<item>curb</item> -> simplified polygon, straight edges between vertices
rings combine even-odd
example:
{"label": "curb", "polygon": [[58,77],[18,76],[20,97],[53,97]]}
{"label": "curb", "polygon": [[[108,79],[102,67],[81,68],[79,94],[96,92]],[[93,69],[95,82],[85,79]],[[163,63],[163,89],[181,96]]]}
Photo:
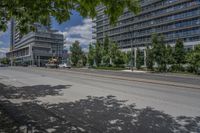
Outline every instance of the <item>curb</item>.
{"label": "curb", "polygon": [[58,72],[73,73],[85,75],[90,76],[100,77],[104,78],[108,78],[120,80],[132,81],[144,83],[149,83],[153,84],[164,85],[178,87],[188,88],[195,89],[200,89],[200,86],[196,85],[180,83],[173,82],[169,81],[170,82],[163,81],[159,81],[146,79],[132,78],[116,76],[104,75],[100,74],[96,74],[84,72],[78,72],[67,70],[54,69],[42,68],[38,68],[41,70],[46,70],[50,71],[53,70]]}

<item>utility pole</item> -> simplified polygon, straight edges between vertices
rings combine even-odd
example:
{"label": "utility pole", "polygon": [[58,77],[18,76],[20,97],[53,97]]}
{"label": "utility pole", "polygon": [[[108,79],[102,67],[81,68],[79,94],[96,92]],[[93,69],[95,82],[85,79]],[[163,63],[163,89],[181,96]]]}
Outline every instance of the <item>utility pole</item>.
{"label": "utility pole", "polygon": [[143,51],[144,51],[144,67],[148,66],[147,65],[147,61],[146,63],[147,57],[147,49],[145,47]]}
{"label": "utility pole", "polygon": [[137,51],[138,47],[137,45],[135,49],[134,47],[134,60],[135,58],[134,62],[135,68],[137,65]]}

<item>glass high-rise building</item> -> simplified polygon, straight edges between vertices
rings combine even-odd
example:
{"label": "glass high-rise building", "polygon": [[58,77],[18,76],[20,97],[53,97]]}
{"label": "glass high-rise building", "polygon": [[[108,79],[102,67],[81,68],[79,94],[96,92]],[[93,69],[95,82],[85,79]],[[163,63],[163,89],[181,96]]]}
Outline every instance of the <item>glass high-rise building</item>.
{"label": "glass high-rise building", "polygon": [[125,10],[123,15],[119,19],[116,26],[110,26],[108,16],[104,14],[105,6],[100,6],[97,8],[98,14],[94,21],[95,25],[95,30],[94,34],[96,34],[95,39],[101,43],[107,35],[110,39],[118,43],[120,48],[125,49],[129,49],[131,46],[136,47],[144,47],[151,44],[151,37],[153,33],[163,34],[166,44],[174,45],[177,39],[182,39],[184,42],[186,48],[191,48],[195,45],[200,43],[200,0],[141,0],[141,6],[142,10],[138,15],[134,15],[131,11]]}
{"label": "glass high-rise building", "polygon": [[47,63],[50,58],[55,57],[60,58],[58,59],[62,60],[64,43],[64,39],[63,35],[58,33],[54,30],[50,30],[50,28],[48,27],[43,26],[39,24],[35,24],[36,28],[36,32],[31,32],[25,35],[23,35],[18,31],[16,27],[17,23],[12,18],[11,25],[11,29],[10,48],[10,52],[7,53],[7,57],[8,57],[17,65],[21,65],[25,63],[31,65],[43,66]]}

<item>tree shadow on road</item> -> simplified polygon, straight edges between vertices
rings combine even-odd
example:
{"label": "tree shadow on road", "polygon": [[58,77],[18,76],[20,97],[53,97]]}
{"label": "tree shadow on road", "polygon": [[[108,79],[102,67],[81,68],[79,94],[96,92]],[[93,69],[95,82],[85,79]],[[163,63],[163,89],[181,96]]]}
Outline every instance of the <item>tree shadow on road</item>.
{"label": "tree shadow on road", "polygon": [[[48,132],[57,133],[70,132],[76,133],[80,132],[99,133],[191,133],[189,132],[200,133],[200,117],[192,117],[180,116],[175,118],[170,115],[158,110],[148,107],[141,109],[136,108],[135,104],[127,105],[127,101],[119,100],[114,96],[101,97],[97,97],[89,96],[85,99],[83,99],[73,102],[68,102],[56,104],[48,104],[50,103],[42,104],[38,104],[36,100],[37,97],[43,97],[49,95],[55,96],[60,94],[61,89],[69,88],[71,86],[52,86],[46,85],[23,87],[19,88],[3,86],[3,88],[1,84],[0,89],[0,96],[3,95],[9,100],[8,101],[4,101],[0,99],[0,111],[7,115],[4,118],[12,120],[9,124],[4,124],[0,120],[0,132],[3,124],[3,129],[7,126],[11,129],[20,130],[24,127],[25,131],[27,129],[34,130],[35,133]],[[16,99],[18,98],[29,99],[32,101],[18,104],[16,103],[11,103],[9,99]],[[0,119],[4,117],[0,115]]]}
{"label": "tree shadow on road", "polygon": [[193,118],[191,117],[182,116],[175,118],[161,111],[159,111],[149,107],[142,109],[137,109],[134,104],[130,105],[125,105],[126,101],[117,100],[114,96],[100,97],[90,97],[90,95],[87,99],[83,99],[75,102],[65,103],[50,105],[48,107],[50,111],[57,110],[61,116],[71,121],[77,125],[83,128],[87,131],[93,133],[93,132],[108,133],[118,133],[116,132],[123,133],[171,133],[175,132],[179,133],[200,132],[200,117]]}
{"label": "tree shadow on road", "polygon": [[148,107],[142,109],[138,109],[133,105],[125,105],[126,101],[117,100],[114,96],[108,96],[106,97],[90,97],[74,102],[56,104],[48,105],[50,104],[39,105],[36,103],[31,103],[31,102],[20,104],[15,104],[7,102],[1,103],[0,106],[3,106],[4,108],[12,118],[22,125],[27,125],[31,123],[32,129],[37,129],[38,132],[51,132],[55,133],[70,132],[78,132],[101,133],[188,133],[192,132],[196,133],[200,132],[200,117],[190,117],[182,116],[175,118],[161,111],[156,110],[152,108]]}
{"label": "tree shadow on road", "polygon": [[[59,85],[55,86],[45,85],[25,86],[21,87],[7,86],[3,84],[0,83],[0,132],[11,132],[15,131],[16,132],[20,132],[20,128],[25,126],[26,128],[31,122],[31,126],[35,125],[34,119],[40,119],[43,117],[40,117],[46,113],[41,114],[44,108],[43,108],[37,104],[37,98],[41,97],[50,96],[55,96],[62,95],[61,91],[65,89],[69,89],[72,85]],[[13,99],[17,100],[16,101],[20,99],[26,100],[30,100],[30,102],[18,103],[20,104],[14,103],[10,103],[12,102],[8,101]],[[42,132],[46,131],[37,124],[36,128],[40,130],[39,132]],[[35,114],[36,118],[32,118]],[[46,122],[49,120],[45,120],[42,122]],[[39,106],[34,106],[34,105],[38,105]]]}
{"label": "tree shadow on road", "polygon": [[7,86],[4,85],[0,83],[0,96],[2,95],[7,98],[10,99],[19,99],[19,98],[27,100],[34,100],[38,98],[39,97],[44,97],[49,95],[53,96],[58,95],[63,95],[60,92],[64,89],[68,89],[72,86],[70,85],[59,85],[55,86],[45,85],[26,86],[21,87]]}

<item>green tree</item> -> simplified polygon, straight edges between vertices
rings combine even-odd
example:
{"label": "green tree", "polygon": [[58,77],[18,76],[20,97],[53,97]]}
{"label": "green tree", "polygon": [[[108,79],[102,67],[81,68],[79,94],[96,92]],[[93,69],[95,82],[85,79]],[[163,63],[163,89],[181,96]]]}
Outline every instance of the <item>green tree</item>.
{"label": "green tree", "polygon": [[183,63],[185,63],[185,51],[183,41],[180,39],[178,39],[175,45],[174,54],[173,54],[176,65],[177,63],[179,66]]}
{"label": "green tree", "polygon": [[127,53],[128,52],[124,52],[120,51],[122,52],[124,65],[128,65],[129,61],[130,61]]}
{"label": "green tree", "polygon": [[142,53],[140,49],[137,49],[137,54],[136,63],[136,67],[137,69],[141,69],[141,67],[143,63],[143,58]]}
{"label": "green tree", "polygon": [[102,5],[106,6],[105,10],[105,14],[108,15],[109,19],[110,19],[110,23],[114,24],[117,20],[119,16],[123,14],[125,8],[126,8],[135,13],[138,13],[140,9],[139,6],[139,0],[1,0],[0,3],[0,30],[6,31],[7,27],[7,23],[13,18],[18,21],[19,25],[19,28],[21,32],[26,32],[30,29],[33,29],[33,26],[35,22],[41,23],[42,24],[46,26],[49,25],[49,16],[51,16],[56,19],[59,23],[65,22],[65,21],[69,20],[73,10],[75,10],[80,13],[81,16],[94,18],[97,14],[96,7],[102,4]]}
{"label": "green tree", "polygon": [[77,66],[80,61],[81,61],[83,53],[79,43],[78,41],[75,41],[70,48],[71,54],[71,61],[73,66]]}
{"label": "green tree", "polygon": [[161,57],[159,69],[159,71],[166,71],[166,70],[167,66],[166,68],[167,64],[166,53],[166,46],[164,42],[164,37],[162,34],[160,37],[160,46],[161,50],[160,48]]}
{"label": "green tree", "polygon": [[154,61],[153,58],[153,51],[148,47],[147,46],[146,53],[146,61],[147,69],[152,70],[153,70]]}
{"label": "green tree", "polygon": [[95,49],[93,45],[91,43],[89,46],[88,60],[89,65],[92,66],[94,65],[95,55]]}
{"label": "green tree", "polygon": [[[126,54],[126,61],[125,61],[127,65],[131,65],[132,56],[131,52],[133,51],[128,51]],[[134,55],[134,54],[133,53],[133,55]],[[134,62],[134,61],[133,60],[133,62]]]}
{"label": "green tree", "polygon": [[190,64],[192,67],[194,72],[197,73],[198,73],[198,71],[200,68],[200,45],[199,45],[194,48],[196,49],[192,51],[187,54],[186,59],[189,64],[190,62]]}
{"label": "green tree", "polygon": [[110,66],[111,64],[110,63],[110,59],[111,59],[109,55],[107,54],[103,54],[102,59],[103,65],[106,66]]}
{"label": "green tree", "polygon": [[105,39],[104,40],[103,46],[104,54],[109,54],[110,47],[111,43],[108,36],[106,35]]}
{"label": "green tree", "polygon": [[169,45],[167,45],[166,48],[166,60],[167,64],[173,64],[174,62],[173,52],[173,48]]}
{"label": "green tree", "polygon": [[116,62],[114,61],[117,55],[117,53],[119,49],[116,43],[112,43],[110,46],[109,53],[109,58],[111,59],[111,63],[112,63]]}
{"label": "green tree", "polygon": [[110,57],[112,61],[112,64],[113,62],[114,66],[119,67],[123,67],[125,63],[126,59],[127,61],[126,57],[126,53],[125,53],[121,51],[120,50],[117,44],[116,43],[112,43],[109,50],[110,50]]}
{"label": "green tree", "polygon": [[82,62],[82,66],[86,66],[87,62],[87,57],[85,53],[82,53],[82,60],[81,58]]}
{"label": "green tree", "polygon": [[123,51],[122,53],[119,49],[118,51],[117,49],[116,56],[113,61],[114,65],[117,67],[124,67],[125,62],[124,57],[125,55]]}
{"label": "green tree", "polygon": [[111,56],[111,52],[110,51],[112,50],[110,50],[112,46],[111,47],[111,43],[108,36],[106,36],[103,43],[103,58],[102,56],[103,63],[105,66],[109,66],[110,64],[111,57],[109,56]]}
{"label": "green tree", "polygon": [[0,58],[0,63],[3,64],[8,65],[10,62],[9,58],[5,57],[1,59]]}
{"label": "green tree", "polygon": [[102,53],[103,49],[101,44],[98,42],[95,44],[95,62],[97,66],[100,66],[102,59]]}
{"label": "green tree", "polygon": [[152,46],[153,58],[156,63],[157,63],[158,67],[158,71],[165,71],[166,69],[166,61],[167,63],[166,58],[166,47],[164,43],[164,38],[163,36],[159,36],[156,34],[155,33],[152,37]]}
{"label": "green tree", "polygon": [[156,63],[159,64],[160,60],[162,55],[160,51],[159,36],[157,34],[153,34],[152,37],[152,46],[153,58]]}

